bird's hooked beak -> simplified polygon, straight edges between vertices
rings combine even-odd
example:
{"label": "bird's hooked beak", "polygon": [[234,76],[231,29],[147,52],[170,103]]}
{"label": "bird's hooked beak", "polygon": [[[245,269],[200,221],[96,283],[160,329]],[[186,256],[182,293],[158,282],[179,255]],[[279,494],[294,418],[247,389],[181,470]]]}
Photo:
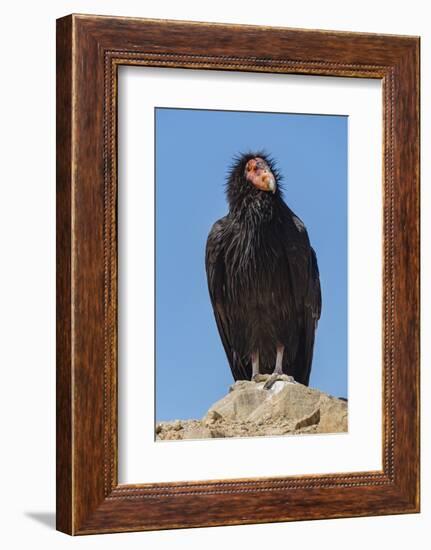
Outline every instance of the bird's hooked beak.
{"label": "bird's hooked beak", "polygon": [[268,191],[275,193],[276,188],[276,184],[275,179],[272,173],[270,172],[264,174],[262,178],[264,185],[266,185]]}
{"label": "bird's hooked beak", "polygon": [[245,170],[245,174],[246,180],[260,190],[268,192],[275,193],[276,189],[276,180],[269,166],[265,160],[259,157],[257,157],[248,161]]}

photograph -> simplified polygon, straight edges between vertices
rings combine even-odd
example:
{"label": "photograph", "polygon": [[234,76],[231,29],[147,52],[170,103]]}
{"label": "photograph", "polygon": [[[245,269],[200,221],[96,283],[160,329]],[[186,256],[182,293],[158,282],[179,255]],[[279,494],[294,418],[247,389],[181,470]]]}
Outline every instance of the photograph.
{"label": "photograph", "polygon": [[155,107],[155,319],[156,441],[348,432],[348,296],[348,115],[335,115]]}

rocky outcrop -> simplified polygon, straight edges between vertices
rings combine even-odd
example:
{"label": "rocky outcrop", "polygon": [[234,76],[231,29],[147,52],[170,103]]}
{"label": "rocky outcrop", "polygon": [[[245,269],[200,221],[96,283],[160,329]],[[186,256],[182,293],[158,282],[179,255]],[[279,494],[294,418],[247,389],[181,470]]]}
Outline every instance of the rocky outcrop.
{"label": "rocky outcrop", "polygon": [[177,420],[170,422],[161,422],[156,424],[156,438],[160,440],[169,440],[215,438],[265,436],[291,434],[347,432],[347,402],[319,391],[294,382],[292,378],[285,375],[278,376],[260,375],[256,381],[239,381],[231,386],[227,395],[212,405],[205,416],[200,420]]}

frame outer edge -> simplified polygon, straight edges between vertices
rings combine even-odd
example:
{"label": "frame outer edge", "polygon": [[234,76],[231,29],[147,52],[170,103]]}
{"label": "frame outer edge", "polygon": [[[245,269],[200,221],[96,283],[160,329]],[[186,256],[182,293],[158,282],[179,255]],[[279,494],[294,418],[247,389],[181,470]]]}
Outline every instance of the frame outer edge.
{"label": "frame outer edge", "polygon": [[[110,446],[113,438],[110,414],[95,425],[95,413],[100,410],[100,371],[97,367],[101,353],[100,345],[92,339],[99,338],[99,330],[87,325],[89,312],[101,318],[95,296],[89,296],[88,275],[92,282],[100,283],[99,263],[96,272],[90,269],[99,261],[100,249],[95,239],[99,234],[99,190],[95,191],[93,185],[100,173],[100,165],[90,164],[101,145],[99,132],[101,111],[99,97],[101,80],[100,63],[104,51],[121,42],[119,33],[129,28],[117,28],[118,18],[106,18],[103,25],[92,16],[72,16],[57,20],[57,301],[57,529],[70,534],[83,534],[101,532],[248,523],[305,519],[299,512],[288,516],[258,517],[254,514],[239,517],[230,523],[223,512],[218,519],[205,517],[191,521],[185,517],[183,507],[191,497],[199,499],[197,493],[177,494],[157,511],[150,502],[138,504],[137,497],[123,495],[120,499],[112,499],[116,478],[103,481],[100,458],[105,456],[100,442],[101,427]],[[418,306],[417,302],[407,305],[408,316],[413,326],[410,332],[414,342],[404,346],[404,352],[413,350],[413,377],[404,388],[395,388],[405,408],[410,390],[413,394],[409,411],[398,411],[398,419],[407,424],[406,440],[411,444],[406,457],[407,475],[400,471],[401,477],[383,493],[370,486],[344,490],[343,494],[367,494],[374,502],[375,510],[345,510],[336,514],[311,515],[306,519],[412,512],[412,500],[418,500],[418,491],[411,486],[418,483],[418,364],[417,350]],[[412,246],[413,265],[406,268],[404,255],[398,262],[406,269],[403,276],[416,286],[411,295],[417,296],[418,279],[417,264],[418,222],[412,218],[418,207],[418,158],[416,141],[407,166],[416,169],[406,214],[413,235],[403,240]],[[418,62],[418,39],[387,37],[389,42],[385,67],[394,66],[395,58],[410,49],[409,59]],[[171,39],[138,34],[135,19],[132,37],[135,51],[149,43],[170,50],[175,47]],[[403,87],[418,100],[418,67],[414,67],[412,79]],[[413,134],[418,137],[418,104],[407,109]],[[96,221],[90,224],[90,243],[83,247],[90,205],[96,208],[91,213]],[[371,55],[371,42],[362,48],[363,35],[352,33],[352,43],[361,40],[361,56]],[[93,85],[91,89],[81,79],[90,69]],[[318,74],[335,74],[330,62],[327,70],[319,67]],[[226,499],[213,496],[210,501],[220,507]],[[158,34],[167,22],[152,22]],[[173,26],[187,30],[188,23],[172,22]],[[292,493],[297,499],[306,492],[300,489]],[[112,388],[105,396],[115,400],[115,392]],[[360,70],[355,76],[367,77],[369,72]],[[307,43],[308,56],[312,55],[313,46]],[[401,285],[399,294],[405,298],[405,286]],[[369,35],[370,42],[377,40],[380,35]],[[97,260],[93,260],[89,252],[96,252]],[[195,39],[185,48],[194,48]],[[95,132],[96,143],[89,141]],[[407,412],[414,413],[415,419],[409,418]],[[397,157],[405,169],[407,164]],[[279,496],[288,499],[282,490]],[[232,497],[239,502],[240,494]],[[157,513],[153,523],[150,516]],[[291,29],[294,35],[303,34]],[[214,55],[220,58],[217,47]],[[76,393],[73,387],[76,374]],[[335,39],[341,34],[334,31]],[[93,332],[84,332],[89,327]],[[403,367],[403,382],[406,375]]]}
{"label": "frame outer edge", "polygon": [[400,160],[396,176],[397,196],[396,207],[395,240],[396,252],[395,256],[396,284],[395,290],[397,343],[402,340],[404,344],[401,349],[395,346],[395,353],[399,354],[396,364],[404,363],[409,365],[409,369],[403,369],[395,384],[395,401],[404,405],[397,408],[396,421],[399,440],[398,444],[402,450],[397,456],[398,461],[397,468],[399,475],[398,484],[412,512],[419,512],[420,508],[420,323],[420,106],[420,38],[413,38],[409,52],[401,59],[397,69],[397,97],[395,119],[396,138],[395,153]]}
{"label": "frame outer edge", "polygon": [[73,413],[72,393],[73,389],[72,342],[72,162],[73,133],[72,124],[73,94],[72,70],[73,58],[73,16],[68,16],[57,20],[56,25],[56,148],[56,263],[56,529],[65,533],[73,535],[73,493]]}

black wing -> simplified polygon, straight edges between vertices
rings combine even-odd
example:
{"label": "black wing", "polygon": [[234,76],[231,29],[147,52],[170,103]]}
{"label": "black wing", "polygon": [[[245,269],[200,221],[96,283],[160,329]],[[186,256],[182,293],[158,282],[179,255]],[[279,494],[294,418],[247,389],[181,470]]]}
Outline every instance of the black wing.
{"label": "black wing", "polygon": [[298,381],[302,381],[303,384],[308,385],[310,376],[314,347],[315,333],[321,312],[321,294],[320,281],[316,255],[313,249],[310,246],[310,252],[308,266],[309,267],[307,281],[307,285],[304,303],[304,318],[302,340],[302,356],[299,355],[297,365],[301,372],[298,376]]}
{"label": "black wing", "polygon": [[251,379],[251,365],[242,363],[239,356],[232,347],[230,334],[231,330],[230,322],[227,315],[225,294],[226,272],[224,258],[224,240],[225,230],[228,220],[227,216],[215,222],[207,238],[205,261],[208,287],[216,323],[222,342],[233,376],[235,380],[247,379]]}
{"label": "black wing", "polygon": [[315,332],[321,312],[321,293],[319,273],[316,255],[309,243],[308,235],[301,221],[295,217],[295,224],[298,231],[293,245],[289,245],[286,250],[286,255],[289,277],[289,287],[294,299],[294,305],[296,317],[299,321],[298,332],[298,346],[293,368],[295,380],[308,386],[314,349]]}

